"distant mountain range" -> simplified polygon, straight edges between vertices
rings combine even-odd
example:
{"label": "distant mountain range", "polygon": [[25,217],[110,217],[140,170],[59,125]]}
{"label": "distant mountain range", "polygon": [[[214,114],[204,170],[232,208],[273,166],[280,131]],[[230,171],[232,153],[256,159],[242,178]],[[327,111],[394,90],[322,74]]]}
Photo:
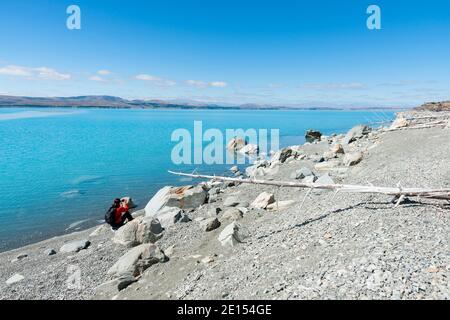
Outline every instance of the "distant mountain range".
{"label": "distant mountain range", "polygon": [[251,110],[260,109],[269,110],[279,109],[316,110],[354,110],[377,109],[400,109],[396,107],[388,108],[358,107],[351,107],[347,108],[337,107],[315,107],[293,106],[282,106],[259,104],[253,104],[231,105],[210,103],[210,104],[201,102],[176,100],[172,101],[156,100],[127,100],[119,97],[109,96],[86,96],[64,97],[34,97],[14,96],[0,95],[0,107],[57,107],[86,108],[90,107],[99,108],[116,108],[139,109],[236,109]]}

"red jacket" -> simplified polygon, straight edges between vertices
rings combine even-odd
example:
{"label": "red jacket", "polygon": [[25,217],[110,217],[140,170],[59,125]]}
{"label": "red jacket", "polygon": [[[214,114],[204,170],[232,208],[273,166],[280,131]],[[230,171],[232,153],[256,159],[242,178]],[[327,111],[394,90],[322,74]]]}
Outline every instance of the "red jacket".
{"label": "red jacket", "polygon": [[115,217],[115,223],[117,224],[121,224],[122,222],[122,215],[128,211],[129,210],[128,205],[123,205],[125,206],[121,206],[118,208],[116,208]]}

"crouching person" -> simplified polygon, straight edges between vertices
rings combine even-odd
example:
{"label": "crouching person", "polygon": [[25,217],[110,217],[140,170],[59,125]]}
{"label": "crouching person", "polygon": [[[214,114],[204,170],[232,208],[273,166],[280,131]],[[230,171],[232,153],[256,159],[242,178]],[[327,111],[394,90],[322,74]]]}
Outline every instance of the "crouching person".
{"label": "crouching person", "polygon": [[126,199],[121,200],[117,198],[114,201],[112,205],[108,210],[105,216],[105,221],[111,226],[113,230],[117,230],[125,224],[125,222],[129,222],[133,220],[133,218],[129,211],[129,205]]}

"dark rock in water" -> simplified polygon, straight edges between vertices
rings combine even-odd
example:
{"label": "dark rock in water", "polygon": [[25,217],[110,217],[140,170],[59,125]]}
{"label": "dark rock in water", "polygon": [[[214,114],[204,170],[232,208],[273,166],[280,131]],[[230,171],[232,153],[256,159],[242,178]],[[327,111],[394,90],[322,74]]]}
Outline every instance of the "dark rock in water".
{"label": "dark rock in water", "polygon": [[315,141],[320,141],[321,137],[322,137],[322,133],[320,131],[312,130],[308,130],[305,135],[305,138],[307,142],[311,143]]}

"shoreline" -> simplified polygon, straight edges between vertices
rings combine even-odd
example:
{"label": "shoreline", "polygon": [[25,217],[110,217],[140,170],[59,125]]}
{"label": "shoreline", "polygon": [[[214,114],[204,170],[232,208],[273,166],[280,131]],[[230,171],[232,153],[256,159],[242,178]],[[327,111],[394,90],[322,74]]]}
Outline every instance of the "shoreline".
{"label": "shoreline", "polygon": [[[49,239],[0,253],[0,299],[240,299],[244,298],[265,299],[450,299],[450,288],[445,285],[449,270],[448,207],[436,201],[424,199],[411,199],[397,208],[384,195],[346,194],[335,195],[331,205],[328,191],[305,192],[291,189],[278,194],[272,187],[225,183],[215,184],[209,181],[198,180],[193,186],[208,186],[209,197],[207,202],[184,212],[183,221],[167,225],[154,243],[167,257],[167,261],[152,265],[123,287],[123,279],[115,278],[111,272],[114,265],[132,251],[145,245],[124,245],[123,232],[113,233],[105,224]],[[450,174],[446,161],[450,157],[448,153],[448,128],[434,127],[413,130],[407,127],[399,127],[395,130],[375,129],[345,147],[345,154],[353,155],[362,152],[362,160],[349,166],[341,166],[345,159],[340,155],[318,161],[318,155],[327,153],[330,143],[345,139],[344,135],[332,135],[317,143],[288,147],[281,151],[291,150],[283,161],[274,159],[246,168],[247,176],[260,175],[270,180],[289,180],[299,167],[304,166],[312,170],[318,177],[349,184],[365,184],[369,181],[377,186],[395,186],[401,179],[403,187],[444,187]],[[247,239],[229,246],[220,242],[220,237],[232,220],[248,232]],[[262,191],[272,193],[278,206],[255,209],[251,204]],[[67,274],[73,266],[80,269],[81,287],[71,288],[67,283]],[[63,253],[62,246],[83,240],[90,244],[76,252]],[[202,225],[213,217],[221,222],[213,231],[204,232]],[[146,220],[138,219],[122,228],[124,232]],[[25,278],[14,284],[5,285],[15,274]],[[229,207],[230,198],[240,203],[235,207]],[[33,270],[37,269],[47,273],[45,278]],[[44,253],[53,248],[56,254],[48,256]],[[138,216],[145,214],[142,209],[134,212]]]}

